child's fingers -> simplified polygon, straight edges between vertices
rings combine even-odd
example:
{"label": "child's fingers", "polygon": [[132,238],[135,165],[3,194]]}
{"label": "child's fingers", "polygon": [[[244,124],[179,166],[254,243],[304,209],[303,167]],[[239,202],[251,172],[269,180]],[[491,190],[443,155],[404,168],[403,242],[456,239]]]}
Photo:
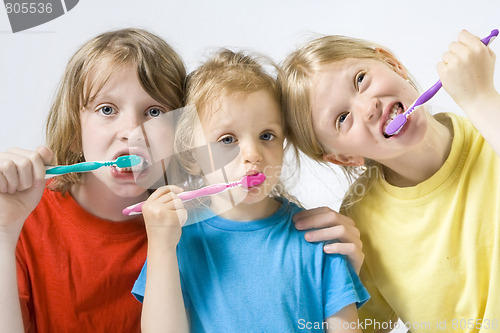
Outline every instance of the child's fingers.
{"label": "child's fingers", "polygon": [[158,198],[163,197],[173,199],[175,196],[172,194],[178,194],[183,192],[183,189],[177,186],[173,185],[166,185],[168,186],[163,186],[159,188],[151,194],[148,200],[149,201],[153,200],[157,200]]}
{"label": "child's fingers", "polygon": [[458,35],[457,38],[458,42],[459,42],[470,47],[483,47],[484,45],[481,41],[481,39],[473,34],[466,30],[462,30]]}
{"label": "child's fingers", "polygon": [[[18,148],[13,148],[8,151],[8,155],[15,165],[10,165],[11,169],[10,176],[15,177],[16,173],[18,180],[17,191],[23,191],[30,188],[35,185],[39,185],[44,184],[45,168],[44,156],[48,160],[49,164],[53,154],[47,148],[43,147],[44,148],[39,147],[40,152],[38,151],[30,151]],[[15,182],[14,178],[10,178],[9,181]],[[41,157],[43,153],[44,157]]]}
{"label": "child's fingers", "polygon": [[33,184],[34,179],[33,174],[33,164],[30,158],[33,152],[23,150],[18,148],[14,148],[1,155],[0,170],[4,176],[7,182],[8,193],[12,194],[18,191],[23,191],[31,187]]}
{"label": "child's fingers", "polygon": [[53,160],[54,154],[51,150],[44,146],[39,146],[36,150],[36,155],[33,161],[34,163],[34,178],[37,183],[45,183],[45,165],[51,165]]}
{"label": "child's fingers", "polygon": [[19,183],[19,177],[17,171],[16,163],[12,160],[13,156],[11,154],[5,153],[0,157],[0,173],[4,176],[5,182],[6,192],[11,194],[15,193],[18,187]]}
{"label": "child's fingers", "polygon": [[359,274],[360,270],[365,258],[364,254],[360,248],[351,243],[332,243],[324,246],[324,252],[332,254],[335,253],[346,255],[348,259],[356,272]]}
{"label": "child's fingers", "polygon": [[147,200],[143,207],[143,212],[147,215],[153,215],[161,218],[166,218],[169,214],[176,213],[180,225],[183,225],[187,219],[187,213],[182,200],[176,194],[183,192],[182,188],[170,185],[161,187],[154,192]]}
{"label": "child's fingers", "polygon": [[360,234],[359,230],[355,227],[351,225],[338,225],[336,226],[319,229],[307,232],[305,235],[306,240],[312,242],[329,241],[334,240],[338,240],[344,243],[351,243],[357,246],[362,247],[362,243],[360,238]]}
{"label": "child's fingers", "polygon": [[8,191],[8,184],[7,180],[1,171],[0,172],[0,193],[7,193]]}
{"label": "child's fingers", "polygon": [[453,54],[465,54],[469,51],[468,50],[467,46],[462,43],[458,42],[453,42],[451,43],[450,43],[448,48],[450,53]]}

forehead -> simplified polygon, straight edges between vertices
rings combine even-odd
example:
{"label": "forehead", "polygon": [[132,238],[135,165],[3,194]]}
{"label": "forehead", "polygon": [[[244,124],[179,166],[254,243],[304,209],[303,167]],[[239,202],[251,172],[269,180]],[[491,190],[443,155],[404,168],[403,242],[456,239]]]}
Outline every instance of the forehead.
{"label": "forehead", "polygon": [[323,64],[311,75],[310,103],[312,107],[323,107],[322,102],[333,93],[339,94],[341,96],[355,87],[355,76],[359,71],[366,70],[390,69],[385,62],[377,59],[369,58],[349,58],[331,63]]}
{"label": "forehead", "polygon": [[92,64],[87,74],[84,79],[84,91],[83,93],[85,104],[92,101],[101,91],[106,85],[109,89],[110,84],[109,81],[117,81],[117,76],[132,73],[137,76],[136,65],[130,62],[118,63],[107,57],[100,61]]}
{"label": "forehead", "polygon": [[264,88],[256,91],[248,92],[243,91],[229,92],[224,93],[207,105],[207,110],[203,113],[208,117],[246,117],[258,114],[262,117],[271,120],[280,119],[281,111],[276,96]]}

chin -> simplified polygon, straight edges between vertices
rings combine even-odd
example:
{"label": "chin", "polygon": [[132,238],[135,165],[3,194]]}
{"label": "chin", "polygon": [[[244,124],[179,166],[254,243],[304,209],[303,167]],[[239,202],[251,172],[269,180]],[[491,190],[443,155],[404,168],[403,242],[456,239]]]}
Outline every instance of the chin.
{"label": "chin", "polygon": [[135,184],[122,184],[120,185],[114,184],[108,188],[110,188],[110,189],[116,196],[124,198],[135,198],[140,196],[144,194],[147,190],[147,189],[141,187]]}

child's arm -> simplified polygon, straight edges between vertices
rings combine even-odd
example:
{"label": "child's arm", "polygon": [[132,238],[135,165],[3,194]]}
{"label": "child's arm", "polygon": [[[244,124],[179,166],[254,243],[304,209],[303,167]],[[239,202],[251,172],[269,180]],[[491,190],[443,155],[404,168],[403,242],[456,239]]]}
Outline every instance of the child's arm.
{"label": "child's arm", "polygon": [[18,149],[10,149],[9,151],[0,153],[0,273],[0,290],[4,292],[0,305],[0,320],[6,332],[24,332],[21,310],[18,292],[15,251],[20,232],[26,219],[38,204],[43,194],[45,182],[44,178],[45,172],[44,164],[50,164],[52,157],[52,152],[44,147],[39,147],[35,152]]}
{"label": "child's arm", "polygon": [[179,333],[188,332],[188,322],[181,289],[179,270],[177,261],[176,248],[181,235],[181,227],[187,219],[187,214],[182,202],[174,193],[179,193],[183,190],[174,186],[166,186],[157,190],[151,195],[142,208],[148,237],[148,253],[147,276],[142,315],[142,332],[172,332]]}
{"label": "child's arm", "polygon": [[326,319],[327,326],[326,333],[361,333],[361,329],[359,327],[357,310],[355,304],[350,304],[335,314]]}
{"label": "child's arm", "polygon": [[339,240],[339,243],[326,244],[324,251],[327,253],[337,253],[346,255],[351,264],[357,273],[359,273],[364,260],[364,255],[362,251],[362,243],[360,239],[360,232],[356,227],[354,221],[350,218],[334,211],[327,207],[322,207],[299,212],[294,216],[293,220],[297,229],[301,230],[318,229],[307,232],[305,235],[306,240],[310,242],[319,242],[324,241]]}
{"label": "child's arm", "polygon": [[458,34],[458,41],[450,44],[449,51],[443,54],[442,61],[436,66],[444,88],[455,101],[464,111],[474,125],[500,157],[500,133],[498,129],[500,125],[500,94],[495,90],[493,79],[495,60],[495,53],[483,44],[480,39],[464,30]]}

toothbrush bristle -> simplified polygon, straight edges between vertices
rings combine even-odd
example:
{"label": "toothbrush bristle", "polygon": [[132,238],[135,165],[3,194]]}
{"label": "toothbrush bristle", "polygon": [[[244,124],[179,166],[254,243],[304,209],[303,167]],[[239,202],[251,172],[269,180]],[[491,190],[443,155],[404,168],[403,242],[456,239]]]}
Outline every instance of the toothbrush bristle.
{"label": "toothbrush bristle", "polygon": [[127,156],[122,156],[118,158],[117,159],[113,164],[120,168],[124,168],[131,167],[135,166],[143,162],[143,160],[140,156],[134,155],[125,155]]}
{"label": "toothbrush bristle", "polygon": [[407,120],[406,116],[404,114],[400,114],[397,116],[390,122],[385,130],[385,133],[390,136],[394,135],[406,122]]}
{"label": "toothbrush bristle", "polygon": [[259,185],[266,179],[266,176],[262,173],[256,173],[258,174],[244,176],[241,180],[241,183],[242,187],[247,188],[248,188]]}

